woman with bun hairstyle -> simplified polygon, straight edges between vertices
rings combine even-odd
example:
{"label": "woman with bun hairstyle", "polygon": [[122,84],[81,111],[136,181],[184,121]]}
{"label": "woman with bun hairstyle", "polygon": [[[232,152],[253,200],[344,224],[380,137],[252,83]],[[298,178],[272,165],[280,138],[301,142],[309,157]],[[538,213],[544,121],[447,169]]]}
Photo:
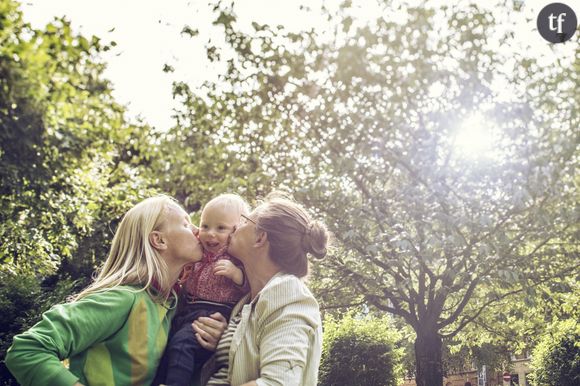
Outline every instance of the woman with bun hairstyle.
{"label": "woman with bun hairstyle", "polygon": [[[244,265],[251,292],[240,300],[232,312],[231,320],[218,345],[216,353],[204,369],[204,375],[213,374],[207,383],[202,377],[203,384],[240,386],[260,385],[312,386],[317,384],[317,376],[321,353],[322,333],[319,305],[302,279],[308,274],[307,254],[319,259],[325,256],[329,236],[323,224],[312,220],[303,207],[285,197],[275,193],[268,196],[265,201],[247,216],[242,216],[242,221],[231,237],[227,252],[240,260]],[[194,321],[194,330],[203,331],[203,325]]]}
{"label": "woman with bun hairstyle", "polygon": [[[109,255],[94,282],[68,303],[55,306],[44,314],[42,320],[27,331],[15,337],[12,347],[8,350],[5,363],[21,385],[149,385],[152,381],[160,358],[164,350],[175,305],[175,297],[172,290],[184,265],[202,259],[202,249],[197,236],[197,228],[191,223],[187,214],[171,197],[161,195],[144,200],[128,211],[120,223],[113,239]],[[219,321],[213,321],[219,331],[212,342],[211,327],[203,334],[205,347],[214,347],[223,328],[219,329]],[[69,360],[68,368],[61,363],[65,359]]]}

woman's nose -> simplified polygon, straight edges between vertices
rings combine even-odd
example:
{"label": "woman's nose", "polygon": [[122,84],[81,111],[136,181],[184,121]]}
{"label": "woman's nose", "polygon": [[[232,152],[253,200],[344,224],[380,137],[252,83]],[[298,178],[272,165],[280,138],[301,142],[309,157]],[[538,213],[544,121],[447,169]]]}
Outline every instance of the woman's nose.
{"label": "woman's nose", "polygon": [[198,236],[199,234],[199,228],[192,224],[191,227],[192,231],[194,234],[194,235]]}

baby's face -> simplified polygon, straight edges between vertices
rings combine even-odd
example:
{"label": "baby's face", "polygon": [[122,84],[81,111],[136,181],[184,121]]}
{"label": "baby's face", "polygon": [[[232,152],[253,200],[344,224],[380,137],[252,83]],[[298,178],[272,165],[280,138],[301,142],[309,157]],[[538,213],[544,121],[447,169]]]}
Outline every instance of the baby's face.
{"label": "baby's face", "polygon": [[204,209],[202,213],[201,218],[199,238],[205,250],[214,253],[216,253],[226,245],[229,235],[233,232],[234,226],[238,224],[239,220],[239,216],[221,205],[213,205]]}

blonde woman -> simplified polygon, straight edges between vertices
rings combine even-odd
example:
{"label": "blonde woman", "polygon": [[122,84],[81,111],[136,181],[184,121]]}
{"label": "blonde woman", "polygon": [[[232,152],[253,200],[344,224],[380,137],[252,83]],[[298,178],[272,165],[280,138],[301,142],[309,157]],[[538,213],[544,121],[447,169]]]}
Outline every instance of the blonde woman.
{"label": "blonde woman", "polygon": [[[122,385],[149,385],[153,379],[157,365],[165,347],[175,304],[172,288],[185,264],[202,259],[202,249],[197,236],[197,228],[192,225],[186,212],[169,196],[158,196],[144,200],[128,211],[123,218],[113,239],[110,252],[96,280],[70,303],[57,305],[43,315],[43,319],[29,330],[16,337],[6,356],[6,365],[22,385],[77,385],[81,384]],[[204,333],[204,338],[197,337],[207,346],[216,345],[211,334]],[[69,358],[70,367],[66,369],[60,361]]]}
{"label": "blonde woman", "polygon": [[[271,195],[243,220],[231,237],[227,252],[243,262],[251,292],[241,300],[232,311],[230,322],[217,347],[216,354],[203,370],[202,380],[206,385],[259,386],[273,385],[296,386],[313,386],[317,384],[317,376],[321,353],[322,329],[318,303],[302,280],[308,273],[308,255],[318,258],[324,258],[329,236],[323,224],[312,220],[300,205],[280,195]],[[194,329],[199,332],[207,328],[202,319],[194,322]],[[208,374],[214,375],[205,383]]]}

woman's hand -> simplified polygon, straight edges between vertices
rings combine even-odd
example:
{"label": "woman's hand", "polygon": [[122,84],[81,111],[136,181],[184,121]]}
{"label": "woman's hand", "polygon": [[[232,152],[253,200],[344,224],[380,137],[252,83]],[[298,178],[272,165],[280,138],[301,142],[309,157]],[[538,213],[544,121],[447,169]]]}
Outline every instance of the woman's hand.
{"label": "woman's hand", "polygon": [[227,321],[221,313],[217,312],[207,317],[201,317],[194,321],[192,324],[197,340],[202,347],[214,352],[220,339],[227,326]]}

